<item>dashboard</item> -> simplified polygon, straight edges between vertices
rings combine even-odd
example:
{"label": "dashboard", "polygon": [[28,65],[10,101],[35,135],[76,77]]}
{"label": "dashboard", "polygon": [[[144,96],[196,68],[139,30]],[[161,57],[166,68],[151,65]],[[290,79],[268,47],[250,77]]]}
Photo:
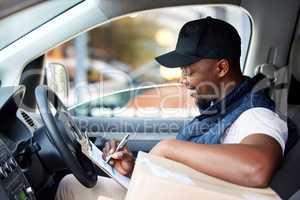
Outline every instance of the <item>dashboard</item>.
{"label": "dashboard", "polygon": [[37,199],[48,200],[53,200],[59,183],[62,177],[71,172],[70,169],[48,136],[46,127],[43,122],[39,113],[35,112],[30,112],[28,107],[27,109],[23,103],[25,91],[25,87],[21,85],[17,86],[0,87],[0,200],[33,200]]}
{"label": "dashboard", "polygon": [[[23,171],[15,157],[18,151],[19,146],[23,143],[28,140],[32,137],[32,132],[29,128],[30,124],[26,122],[24,117],[19,110],[19,106],[22,102],[23,97],[25,92],[24,86],[15,86],[9,87],[0,88],[0,200],[28,200],[35,199],[34,191],[27,180]],[[17,113],[21,113],[18,116]]]}
{"label": "dashboard", "polygon": [[34,195],[33,190],[26,179],[21,169],[16,161],[13,156],[11,152],[6,145],[1,139],[0,141],[0,199],[3,200],[28,200],[35,199]]}

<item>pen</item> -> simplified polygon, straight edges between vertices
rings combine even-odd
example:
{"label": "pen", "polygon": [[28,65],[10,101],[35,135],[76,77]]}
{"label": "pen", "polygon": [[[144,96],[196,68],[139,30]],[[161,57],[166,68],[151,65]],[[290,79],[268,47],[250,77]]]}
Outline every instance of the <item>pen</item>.
{"label": "pen", "polygon": [[108,163],[112,157],[113,154],[118,151],[122,148],[125,147],[126,143],[127,144],[129,136],[131,135],[129,134],[127,134],[127,136],[126,134],[118,145],[114,153],[113,153],[107,157],[105,162]]}

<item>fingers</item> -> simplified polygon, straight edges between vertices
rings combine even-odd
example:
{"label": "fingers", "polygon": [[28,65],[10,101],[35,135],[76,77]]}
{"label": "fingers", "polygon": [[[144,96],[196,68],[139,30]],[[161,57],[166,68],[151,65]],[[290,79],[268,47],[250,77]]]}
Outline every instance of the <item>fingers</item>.
{"label": "fingers", "polygon": [[113,139],[113,140],[110,141],[110,145],[109,154],[113,154],[116,150],[117,146],[119,142]]}
{"label": "fingers", "polygon": [[120,160],[122,160],[125,152],[123,151],[120,151],[116,152],[111,155],[113,159]]}
{"label": "fingers", "polygon": [[132,153],[125,151],[120,151],[122,152],[117,152],[113,154],[112,153],[112,157],[114,161],[114,166],[120,174],[127,176],[131,174],[134,166],[134,161]]}
{"label": "fingers", "polygon": [[133,159],[133,154],[131,152],[127,151],[123,150],[125,151],[120,151],[116,152],[113,154],[112,155],[112,159],[117,160],[128,161],[132,161]]}
{"label": "fingers", "polygon": [[131,162],[132,159],[133,161],[133,156],[131,152],[129,150],[127,145],[121,149],[117,152],[115,152],[117,147],[119,143],[119,141],[115,140],[110,140],[106,142],[104,147],[102,151],[103,151],[102,157],[104,161],[105,160],[111,155],[112,156],[109,162],[110,165],[114,167],[116,163],[116,162],[125,160],[125,162]]}
{"label": "fingers", "polygon": [[[134,159],[133,158],[133,154],[131,152],[125,151],[118,151],[111,155],[111,160],[109,162],[110,165],[114,167],[115,167],[115,163],[116,164],[124,163],[122,165],[128,166],[127,165],[131,166]],[[130,167],[126,167],[124,168],[128,168]]]}
{"label": "fingers", "polygon": [[108,154],[110,147],[110,143],[108,140],[105,144],[104,148],[101,150],[103,151],[102,158],[105,160],[108,155]]}
{"label": "fingers", "polygon": [[121,149],[122,150],[128,152],[130,152],[127,144],[126,146]]}
{"label": "fingers", "polygon": [[125,165],[121,162],[117,162],[119,163],[116,163],[114,167],[121,175],[125,176],[129,176],[132,172],[133,167],[129,166],[131,165],[125,164]]}
{"label": "fingers", "polygon": [[111,165],[113,168],[116,162],[115,161],[115,160],[112,159],[108,162],[110,166]]}
{"label": "fingers", "polygon": [[103,151],[103,156],[102,156],[104,160],[108,155],[109,155],[115,152],[117,146],[119,142],[120,141],[114,140],[110,140],[106,142],[104,147],[102,151]]}

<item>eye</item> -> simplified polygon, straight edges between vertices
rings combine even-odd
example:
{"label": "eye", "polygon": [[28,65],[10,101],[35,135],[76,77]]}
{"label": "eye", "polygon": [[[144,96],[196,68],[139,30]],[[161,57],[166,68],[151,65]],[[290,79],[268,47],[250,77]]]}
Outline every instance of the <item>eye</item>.
{"label": "eye", "polygon": [[191,77],[194,73],[187,73],[187,77]]}
{"label": "eye", "polygon": [[182,76],[187,77],[191,76],[193,73],[189,72],[182,71]]}

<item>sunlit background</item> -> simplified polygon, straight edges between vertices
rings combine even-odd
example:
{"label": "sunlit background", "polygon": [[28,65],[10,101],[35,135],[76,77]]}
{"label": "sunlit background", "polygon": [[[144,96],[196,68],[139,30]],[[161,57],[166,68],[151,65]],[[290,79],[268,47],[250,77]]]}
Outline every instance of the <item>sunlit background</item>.
{"label": "sunlit background", "polygon": [[[181,69],[169,69],[159,65],[154,59],[158,55],[174,50],[180,28],[188,21],[210,16],[225,20],[237,28],[242,40],[242,48],[241,67],[244,64],[245,56],[249,43],[251,32],[251,27],[249,17],[241,8],[227,5],[215,6],[188,6],[159,9],[136,13],[113,20],[90,31],[82,34],[76,38],[48,52],[47,57],[47,62],[59,62],[64,64],[68,69],[70,77],[71,89],[68,104],[73,105],[94,99],[103,95],[126,89],[159,84],[178,83],[181,75]],[[187,115],[196,115],[198,111],[193,103],[194,100],[187,96],[186,90],[183,89],[179,91],[171,88],[167,90],[169,96],[173,89],[173,94],[178,94],[178,98],[185,97],[185,101],[180,100],[171,102],[165,105],[164,108],[176,108],[184,110],[189,109],[194,110]],[[143,98],[143,105],[138,108],[152,107],[161,106],[151,104],[151,98]],[[97,110],[93,112],[85,112],[84,115],[102,115],[107,108],[101,107],[102,111]],[[166,94],[160,92],[157,102],[166,98]],[[127,104],[122,105],[116,101],[112,108],[120,108]],[[126,102],[128,103],[137,96],[134,95]],[[184,114],[178,113],[179,116]]]}

